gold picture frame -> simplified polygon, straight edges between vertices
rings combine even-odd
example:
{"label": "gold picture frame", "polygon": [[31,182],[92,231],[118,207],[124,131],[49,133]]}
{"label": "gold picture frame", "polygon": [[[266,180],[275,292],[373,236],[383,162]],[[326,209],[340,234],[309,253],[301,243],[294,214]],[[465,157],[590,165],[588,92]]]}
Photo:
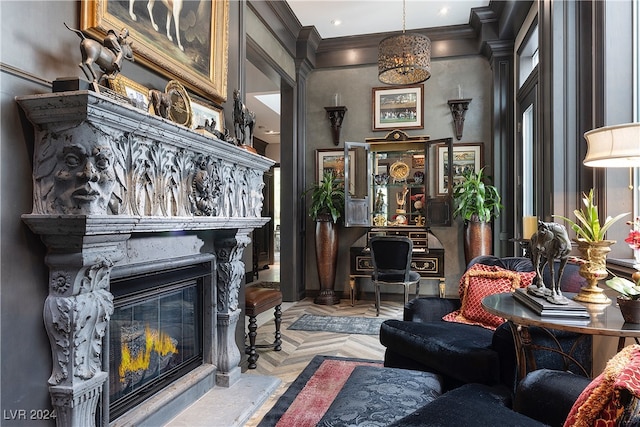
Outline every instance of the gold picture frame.
{"label": "gold picture frame", "polygon": [[[227,83],[229,0],[219,0],[207,2],[183,2],[183,9],[178,16],[182,26],[189,26],[176,37],[174,22],[169,26],[173,40],[166,36],[164,23],[167,10],[163,2],[155,2],[152,12],[156,19],[152,20],[147,9],[147,2],[139,1],[121,2],[113,0],[81,0],[81,14],[80,19],[81,29],[98,40],[103,40],[109,29],[118,32],[123,28],[128,28],[136,61],[173,80],[177,80],[196,93],[221,103],[226,101]],[[129,4],[135,18],[129,13]],[[154,23],[159,28],[157,32],[153,27]]]}
{"label": "gold picture frame", "polygon": [[120,74],[113,79],[108,80],[108,84],[110,89],[123,96],[126,97],[133,106],[147,112],[153,113],[153,109],[149,97],[149,89],[146,87]]}

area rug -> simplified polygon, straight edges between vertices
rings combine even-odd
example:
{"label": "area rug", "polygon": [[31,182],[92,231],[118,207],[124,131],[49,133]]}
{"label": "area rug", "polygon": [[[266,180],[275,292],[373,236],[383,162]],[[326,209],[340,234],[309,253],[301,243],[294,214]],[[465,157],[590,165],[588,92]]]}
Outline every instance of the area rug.
{"label": "area rug", "polygon": [[351,334],[378,335],[379,333],[381,324],[388,319],[376,317],[376,318],[341,316],[324,316],[304,314],[287,328],[293,330],[316,331]]}
{"label": "area rug", "polygon": [[257,427],[312,427],[318,423],[342,388],[356,366],[365,365],[382,367],[382,362],[363,359],[345,358],[330,356],[315,356],[261,421]]}

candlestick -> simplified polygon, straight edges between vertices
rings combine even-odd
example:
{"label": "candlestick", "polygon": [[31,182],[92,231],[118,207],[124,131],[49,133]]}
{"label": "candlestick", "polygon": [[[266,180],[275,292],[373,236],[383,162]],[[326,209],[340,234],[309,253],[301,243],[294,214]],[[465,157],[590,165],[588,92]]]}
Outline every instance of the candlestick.
{"label": "candlestick", "polygon": [[535,216],[523,216],[523,233],[522,235],[523,239],[529,240],[533,234],[537,231],[538,225],[538,218]]}

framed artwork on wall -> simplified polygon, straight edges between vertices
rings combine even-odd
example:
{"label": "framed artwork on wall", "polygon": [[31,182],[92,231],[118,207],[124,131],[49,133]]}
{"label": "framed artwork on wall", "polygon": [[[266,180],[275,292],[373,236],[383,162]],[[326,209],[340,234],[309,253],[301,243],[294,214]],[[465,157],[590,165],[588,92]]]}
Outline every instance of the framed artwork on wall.
{"label": "framed artwork on wall", "polygon": [[[463,173],[470,171],[478,171],[483,165],[483,143],[466,143],[462,144],[453,144],[453,161],[452,163],[454,184],[462,179]],[[437,144],[437,157],[436,161],[437,173],[437,194],[442,195],[447,194],[448,186],[448,166],[447,162],[448,152],[448,148],[446,144]]]}
{"label": "framed artwork on wall", "polygon": [[[228,0],[201,2],[188,1],[180,2],[181,9],[168,12],[164,2],[100,0],[81,0],[81,14],[80,19],[81,29],[98,40],[102,41],[110,29],[118,33],[124,28],[128,29],[136,63],[140,62],[162,75],[179,81],[194,92],[219,102],[226,101],[227,83],[227,66],[229,5]],[[169,18],[169,25],[165,24]],[[149,11],[147,4],[151,5]]]}
{"label": "framed artwork on wall", "polygon": [[[325,172],[332,171],[336,177],[338,181],[345,181],[345,165],[344,150],[325,149],[318,149],[316,152],[316,183],[320,182]],[[350,177],[355,177],[355,152],[351,151],[349,153],[349,169]],[[355,180],[351,179],[350,187],[350,192],[354,194],[355,188]]]}
{"label": "framed artwork on wall", "polygon": [[379,131],[393,129],[424,129],[424,84],[418,84],[420,85],[388,87],[374,87],[372,90],[372,115],[373,131]]}

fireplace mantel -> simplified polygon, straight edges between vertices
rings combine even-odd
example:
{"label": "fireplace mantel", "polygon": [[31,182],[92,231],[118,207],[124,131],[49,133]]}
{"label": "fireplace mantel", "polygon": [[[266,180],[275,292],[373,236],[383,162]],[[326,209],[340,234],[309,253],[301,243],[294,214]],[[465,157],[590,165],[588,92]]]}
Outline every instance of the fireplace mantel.
{"label": "fireplace mantel", "polygon": [[271,220],[261,216],[263,200],[263,175],[275,162],[224,141],[205,136],[183,126],[90,91],[74,91],[20,97],[16,99],[34,127],[33,198],[32,212],[21,217],[32,231],[40,235],[48,250],[45,261],[49,268],[48,295],[44,305],[44,320],[52,351],[53,367],[48,383],[59,426],[87,426],[95,424],[95,411],[107,374],[102,357],[102,340],[113,312],[113,297],[109,291],[110,273],[114,266],[127,262],[126,243],[137,235],[165,235],[169,232],[192,232],[213,231],[213,242],[203,246],[216,257],[215,306],[210,308],[214,340],[211,344],[209,364],[215,368],[216,384],[231,386],[240,376],[240,353],[235,342],[235,331],[241,311],[238,302],[239,290],[244,277],[243,251],[250,242],[249,233]]}

